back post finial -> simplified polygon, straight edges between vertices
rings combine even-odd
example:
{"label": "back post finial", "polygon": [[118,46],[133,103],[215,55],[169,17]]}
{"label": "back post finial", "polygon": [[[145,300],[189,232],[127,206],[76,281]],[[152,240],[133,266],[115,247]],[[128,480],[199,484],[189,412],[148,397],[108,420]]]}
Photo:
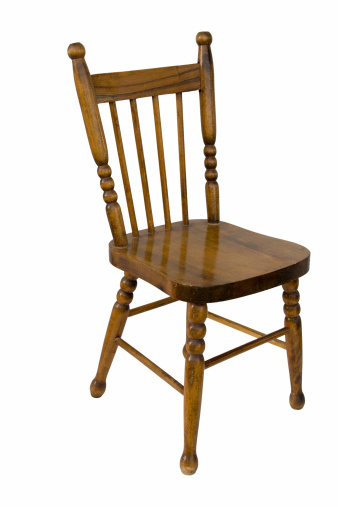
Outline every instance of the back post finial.
{"label": "back post finial", "polygon": [[70,59],[75,60],[75,59],[84,58],[84,57],[86,53],[85,48],[81,43],[77,42],[78,43],[73,43],[69,45],[67,52]]}
{"label": "back post finial", "polygon": [[200,102],[201,124],[203,140],[205,145],[204,151],[205,159],[206,197],[208,220],[209,223],[216,223],[220,221],[219,210],[219,190],[217,180],[218,174],[216,168],[217,164],[215,143],[216,137],[216,121],[215,104],[214,81],[213,59],[210,46],[212,42],[212,35],[208,32],[199,32],[196,37],[196,41],[199,47],[198,58],[198,62],[200,65],[201,86],[200,91]]}
{"label": "back post finial", "polygon": [[199,46],[206,45],[210,45],[212,42],[212,36],[210,32],[204,31],[203,32],[199,32],[196,37],[196,41]]}

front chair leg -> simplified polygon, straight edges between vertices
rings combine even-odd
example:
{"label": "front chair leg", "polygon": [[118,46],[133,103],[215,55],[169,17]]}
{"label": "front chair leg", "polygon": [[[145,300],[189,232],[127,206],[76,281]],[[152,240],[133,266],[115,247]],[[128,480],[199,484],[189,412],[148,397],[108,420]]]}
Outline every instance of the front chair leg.
{"label": "front chair leg", "polygon": [[284,290],[283,295],[285,319],[285,325],[288,329],[286,336],[286,346],[291,385],[290,404],[292,408],[297,410],[302,409],[305,403],[305,398],[302,389],[302,330],[300,314],[300,307],[299,302],[300,296],[298,290],[299,280],[294,280],[283,285]]}
{"label": "front chair leg", "polygon": [[181,471],[187,475],[191,475],[196,472],[198,465],[198,460],[196,452],[196,448],[202,396],[204,369],[204,359],[203,354],[205,347],[204,337],[206,333],[206,328],[204,322],[207,317],[207,304],[187,303],[187,329],[186,344],[183,351],[185,358],[184,402],[184,450],[180,462]]}
{"label": "front chair leg", "polygon": [[97,373],[90,387],[91,395],[95,398],[101,397],[105,391],[106,387],[106,379],[118,345],[115,341],[116,338],[122,336],[123,331],[129,312],[129,305],[132,301],[134,292],[137,285],[137,279],[126,272],[120,283],[120,289],[117,294],[117,300],[113,308],[108,325],[98,367]]}

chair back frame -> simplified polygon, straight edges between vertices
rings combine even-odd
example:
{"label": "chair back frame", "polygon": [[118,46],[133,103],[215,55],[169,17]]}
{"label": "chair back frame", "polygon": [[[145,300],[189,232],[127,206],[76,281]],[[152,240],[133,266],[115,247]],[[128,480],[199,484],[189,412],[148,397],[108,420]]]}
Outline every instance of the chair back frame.
{"label": "chair back frame", "polygon": [[132,118],[149,234],[154,234],[155,230],[137,106],[136,98],[152,97],[165,225],[165,229],[171,230],[171,222],[159,102],[159,95],[175,93],[176,99],[182,214],[183,225],[189,226],[184,137],[182,92],[199,90],[202,135],[204,143],[207,215],[209,223],[219,223],[219,193],[216,168],[217,164],[215,143],[216,137],[216,122],[213,61],[211,51],[212,35],[208,32],[200,32],[195,39],[199,47],[197,64],[141,70],[90,75],[85,59],[85,47],[80,43],[71,44],[68,49],[68,55],[72,60],[75,85],[92,154],[96,164],[105,203],[107,216],[114,242],[115,247],[126,248],[128,243],[124,221],[108,162],[108,150],[98,105],[105,102],[109,103],[128,210],[133,237],[137,237],[139,233],[116,106],[116,101],[129,100]]}

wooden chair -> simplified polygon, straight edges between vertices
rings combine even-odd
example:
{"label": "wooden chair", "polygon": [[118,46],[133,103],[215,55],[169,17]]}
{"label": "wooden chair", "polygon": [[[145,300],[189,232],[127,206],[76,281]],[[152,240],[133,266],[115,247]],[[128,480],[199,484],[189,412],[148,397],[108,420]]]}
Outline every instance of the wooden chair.
{"label": "wooden chair", "polygon": [[[302,386],[302,341],[298,281],[309,269],[310,252],[300,245],[258,234],[219,220],[219,189],[217,181],[215,137],[216,129],[213,63],[210,46],[213,38],[209,32],[200,32],[196,39],[199,48],[198,63],[194,64],[135,71],[90,75],[84,58],[86,49],[79,43],[70,44],[67,55],[72,59],[75,83],[90,146],[96,164],[113,239],[109,244],[110,262],[124,273],[108,325],[97,372],[90,389],[93,397],[101,397],[106,389],[106,379],[118,346],[130,353],[184,396],[184,448],[180,463],[183,474],[194,474],[198,465],[196,446],[201,404],[204,370],[267,342],[286,349],[291,383],[290,403],[292,408],[301,409],[305,402]],[[123,340],[122,334],[128,317],[172,303],[178,300],[187,302],[186,342],[183,351],[185,362],[184,386]],[[189,220],[188,213],[183,122],[182,92],[199,91],[202,135],[204,143],[207,219]],[[284,327],[266,335],[207,311],[207,304],[242,297],[272,288],[283,285],[283,294],[285,319]],[[182,222],[171,223],[158,95],[176,93],[182,212]],[[152,96],[165,222],[163,226],[154,226],[136,99]],[[137,223],[119,123],[116,101],[129,100],[130,104],[148,227],[139,232]],[[132,232],[127,235],[108,161],[108,153],[98,105],[109,102]],[[253,341],[205,361],[203,356],[207,317],[255,337]],[[132,309],[129,308],[137,283],[137,277],[147,281],[170,297]]]}

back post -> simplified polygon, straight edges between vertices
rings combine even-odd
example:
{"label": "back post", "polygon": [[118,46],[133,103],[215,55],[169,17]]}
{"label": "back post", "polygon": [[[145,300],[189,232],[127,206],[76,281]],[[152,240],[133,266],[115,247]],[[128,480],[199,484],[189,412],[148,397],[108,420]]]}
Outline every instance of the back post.
{"label": "back post", "polygon": [[98,106],[94,87],[91,76],[84,58],[85,54],[85,47],[80,43],[73,43],[68,48],[68,56],[72,59],[75,85],[92,154],[95,161],[98,166],[97,172],[101,180],[100,184],[103,191],[103,198],[106,204],[106,211],[114,242],[116,247],[126,247],[128,243],[121,209],[117,201],[117,194],[114,189],[114,182],[111,176],[111,169],[108,163],[108,151]]}
{"label": "back post", "polygon": [[216,119],[215,106],[214,79],[213,60],[210,46],[212,42],[212,35],[208,32],[199,32],[196,37],[196,41],[199,47],[198,58],[198,62],[200,65],[201,86],[200,91],[200,107],[202,135],[205,146],[204,150],[205,160],[206,195],[208,223],[216,223],[220,221],[219,210],[219,189],[217,180],[218,174],[216,168],[217,164],[215,143],[216,137]]}

